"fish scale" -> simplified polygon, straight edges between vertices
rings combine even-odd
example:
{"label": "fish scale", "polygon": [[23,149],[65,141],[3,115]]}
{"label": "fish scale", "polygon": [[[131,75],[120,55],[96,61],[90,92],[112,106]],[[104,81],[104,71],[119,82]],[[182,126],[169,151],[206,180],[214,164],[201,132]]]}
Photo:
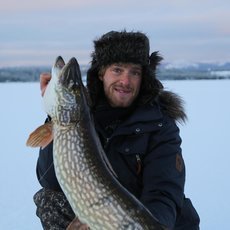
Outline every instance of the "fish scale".
{"label": "fish scale", "polygon": [[60,185],[68,200],[75,214],[83,223],[87,223],[90,229],[101,230],[155,230],[166,229],[164,226],[160,225],[156,219],[142,203],[138,200],[121,185],[114,174],[109,164],[95,130],[87,98],[86,91],[82,82],[79,66],[75,58],[73,58],[65,65],[62,58],[58,57],[52,70],[52,77],[44,95],[44,105],[46,113],[52,118],[53,128],[53,155],[55,172]]}

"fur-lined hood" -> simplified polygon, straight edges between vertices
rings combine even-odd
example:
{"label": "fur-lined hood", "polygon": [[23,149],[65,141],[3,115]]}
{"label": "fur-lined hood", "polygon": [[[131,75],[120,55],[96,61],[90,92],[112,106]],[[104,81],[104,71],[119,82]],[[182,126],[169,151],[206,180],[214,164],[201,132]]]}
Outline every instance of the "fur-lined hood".
{"label": "fur-lined hood", "polygon": [[185,112],[184,106],[184,102],[182,98],[178,95],[174,93],[169,91],[161,90],[157,97],[157,99],[159,103],[163,113],[167,114],[168,116],[172,118],[176,121],[180,123],[185,123],[187,119],[187,116]]}

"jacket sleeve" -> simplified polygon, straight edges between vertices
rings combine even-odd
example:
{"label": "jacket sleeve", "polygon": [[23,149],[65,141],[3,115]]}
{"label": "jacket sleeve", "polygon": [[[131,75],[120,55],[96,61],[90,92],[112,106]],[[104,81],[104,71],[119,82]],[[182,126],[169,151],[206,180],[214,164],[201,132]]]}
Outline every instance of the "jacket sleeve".
{"label": "jacket sleeve", "polygon": [[[37,162],[36,172],[37,176],[39,182],[42,187],[54,190],[61,191],[60,185],[59,184],[57,180],[54,168],[53,159],[53,142],[51,142],[48,146],[43,149],[40,149],[39,152],[39,156]],[[46,123],[48,120],[47,118]]]}
{"label": "jacket sleeve", "polygon": [[160,222],[172,229],[176,221],[176,217],[182,206],[184,195],[185,171],[184,164],[181,153],[181,139],[179,135],[179,129],[173,120],[166,117],[159,131],[151,136],[149,146],[149,150],[143,161],[143,190],[140,199]]}

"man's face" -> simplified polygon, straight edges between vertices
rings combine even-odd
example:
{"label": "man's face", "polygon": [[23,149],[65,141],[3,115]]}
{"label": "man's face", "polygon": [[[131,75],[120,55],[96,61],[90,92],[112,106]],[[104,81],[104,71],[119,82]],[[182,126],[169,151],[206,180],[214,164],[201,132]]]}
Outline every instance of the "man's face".
{"label": "man's face", "polygon": [[99,77],[100,79],[103,83],[105,95],[106,96],[108,101],[112,107],[126,107],[130,106],[137,97],[138,96],[141,84],[142,76],[142,69],[141,65],[133,64],[127,64],[115,63],[117,64],[113,64],[106,68],[104,75]]}

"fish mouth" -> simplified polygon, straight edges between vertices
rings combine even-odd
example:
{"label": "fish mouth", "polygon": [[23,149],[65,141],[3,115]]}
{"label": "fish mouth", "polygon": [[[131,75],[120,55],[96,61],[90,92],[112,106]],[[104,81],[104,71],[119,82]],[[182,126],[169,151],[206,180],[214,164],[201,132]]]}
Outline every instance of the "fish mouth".
{"label": "fish mouth", "polygon": [[62,69],[65,65],[65,63],[62,57],[60,56],[58,56],[55,61],[54,66],[55,67],[59,69]]}
{"label": "fish mouth", "polygon": [[56,67],[63,70],[61,70],[60,78],[59,80],[62,85],[67,88],[75,89],[83,84],[82,81],[80,69],[80,67],[77,61],[74,57],[70,59],[68,63],[65,66],[65,63],[62,57],[60,56],[56,58],[55,67]]}

